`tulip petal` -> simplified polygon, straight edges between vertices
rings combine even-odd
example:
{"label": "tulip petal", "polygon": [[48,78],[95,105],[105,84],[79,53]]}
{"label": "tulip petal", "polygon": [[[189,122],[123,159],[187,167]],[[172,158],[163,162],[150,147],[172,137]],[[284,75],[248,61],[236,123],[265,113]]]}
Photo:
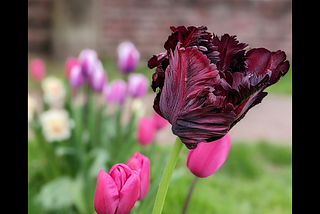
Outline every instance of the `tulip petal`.
{"label": "tulip petal", "polygon": [[119,203],[119,194],[118,189],[112,177],[107,173],[102,170],[101,169],[98,175],[98,176],[94,199],[94,207],[95,211],[99,214],[106,214],[115,213]]}
{"label": "tulip petal", "polygon": [[246,53],[248,59],[245,61],[247,68],[247,73],[250,74],[255,74],[258,76],[264,75],[268,70],[272,72],[271,73],[268,86],[269,85],[271,85],[277,82],[280,78],[286,74],[289,68],[289,62],[286,60],[285,62],[286,56],[285,52],[279,50],[275,52],[271,52],[268,50],[264,48],[253,48]]}
{"label": "tulip petal", "polygon": [[139,192],[140,186],[140,179],[138,174],[136,171],[132,170],[131,173],[126,182],[123,186],[119,194],[119,203],[118,208],[115,213],[116,214],[125,214],[129,213],[132,208],[137,200]]}
{"label": "tulip petal", "polygon": [[229,152],[231,144],[230,143],[230,138],[228,134],[219,140],[213,142],[207,143],[199,143],[196,149],[189,150],[187,158],[187,166],[194,175],[198,177],[204,178],[209,176],[215,173],[222,165],[225,161]]}
{"label": "tulip petal", "polygon": [[231,67],[232,72],[239,71],[244,71],[245,67],[243,66],[245,58],[244,55],[245,51],[244,49],[249,45],[244,43],[240,43],[236,40],[236,36],[230,36],[229,34],[225,34],[221,37],[221,41],[215,34],[213,37],[213,45],[214,45],[218,47],[218,52],[220,53],[219,57],[220,59],[217,65],[218,70],[224,72],[228,71]]}
{"label": "tulip petal", "polygon": [[[172,130],[175,135],[178,135],[188,148],[195,148],[197,143],[211,139],[218,139],[224,136],[228,130],[235,117],[232,104],[227,105],[220,109],[218,109],[223,101],[222,97],[213,95],[214,86],[220,83],[219,75],[215,65],[210,63],[207,57],[201,52],[197,48],[189,47],[185,49],[177,46],[173,55],[172,51],[169,58],[170,64],[165,72],[166,78],[159,102],[162,115],[172,124]],[[212,118],[205,123],[200,124],[197,120],[204,117]],[[175,99],[171,98],[174,93]],[[211,115],[215,115],[213,119]]]}

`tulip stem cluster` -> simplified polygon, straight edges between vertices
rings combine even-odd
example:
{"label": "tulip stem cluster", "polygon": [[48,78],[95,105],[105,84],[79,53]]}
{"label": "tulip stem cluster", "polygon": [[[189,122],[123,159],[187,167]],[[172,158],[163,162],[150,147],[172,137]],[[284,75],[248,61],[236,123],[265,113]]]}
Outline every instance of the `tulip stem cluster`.
{"label": "tulip stem cluster", "polygon": [[170,181],[172,174],[177,162],[183,143],[181,141],[179,137],[177,137],[167,163],[163,174],[161,179],[156,197],[153,209],[152,214],[160,214],[162,211]]}

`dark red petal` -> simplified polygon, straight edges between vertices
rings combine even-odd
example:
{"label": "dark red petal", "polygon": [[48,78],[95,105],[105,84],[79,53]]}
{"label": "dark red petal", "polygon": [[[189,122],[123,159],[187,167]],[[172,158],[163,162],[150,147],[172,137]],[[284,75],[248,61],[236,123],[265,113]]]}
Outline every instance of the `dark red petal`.
{"label": "dark red petal", "polygon": [[245,70],[245,66],[244,62],[245,58],[244,54],[245,52],[244,48],[245,48],[249,45],[244,43],[238,43],[240,42],[236,40],[236,36],[230,36],[229,34],[225,34],[221,37],[221,41],[216,35],[213,35],[213,45],[218,47],[218,52],[220,53],[219,57],[220,61],[217,64],[217,69],[223,72],[229,71],[233,72],[237,71],[242,72]]}
{"label": "dark red petal", "polygon": [[151,69],[160,65],[164,58],[167,57],[167,53],[166,52],[162,52],[164,53],[161,53],[157,55],[153,55],[153,56],[148,62],[148,67]]}
{"label": "dark red petal", "polygon": [[219,72],[214,64],[210,64],[210,60],[201,52],[196,47],[180,48],[178,44],[174,53],[169,53],[169,65],[165,72],[165,82],[161,94],[159,104],[160,110],[162,114],[172,125],[172,130],[174,134],[178,135],[188,148],[195,148],[197,143],[210,139],[218,139],[224,136],[229,129],[230,125],[234,120],[236,116],[233,111],[234,109],[232,104],[227,104],[227,106],[222,106],[225,97],[218,96],[214,95],[214,86],[220,84]]}
{"label": "dark red petal", "polygon": [[155,72],[152,76],[152,82],[151,86],[154,92],[155,92],[158,87],[161,89],[162,89],[164,83],[165,73],[162,68],[163,67],[157,67]]}
{"label": "dark red petal", "polygon": [[246,72],[249,74],[254,74],[258,76],[264,76],[266,72],[271,72],[271,73],[268,85],[271,85],[277,82],[280,78],[286,74],[289,68],[289,62],[287,61],[283,61],[287,58],[285,52],[279,50],[276,52],[271,52],[268,50],[264,48],[255,48],[250,50],[249,50],[246,55],[248,58],[245,62],[247,68]]}

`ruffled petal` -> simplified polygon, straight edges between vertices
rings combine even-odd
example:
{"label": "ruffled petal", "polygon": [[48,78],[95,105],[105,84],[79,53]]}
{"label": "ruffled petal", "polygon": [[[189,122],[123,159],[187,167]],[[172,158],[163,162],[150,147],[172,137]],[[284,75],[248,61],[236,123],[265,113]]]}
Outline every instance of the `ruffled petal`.
{"label": "ruffled petal", "polygon": [[257,76],[264,76],[267,72],[271,73],[269,81],[268,86],[273,84],[277,82],[280,78],[286,74],[289,68],[289,62],[286,60],[285,62],[286,56],[285,52],[279,50],[275,52],[271,52],[268,50],[264,48],[253,48],[246,53],[247,58],[248,58],[245,62],[245,63],[247,67],[247,71],[246,69],[247,74],[254,74]]}
{"label": "ruffled petal", "polygon": [[[170,65],[167,67],[164,86],[159,101],[161,113],[172,125],[172,130],[174,134],[178,135],[188,148],[195,148],[197,143],[211,139],[215,140],[224,136],[227,132],[231,123],[234,121],[235,117],[233,105],[231,104],[224,106],[220,105],[224,102],[224,97],[214,95],[214,86],[220,83],[219,73],[214,64],[210,64],[210,60],[201,52],[197,48],[191,47],[181,49],[178,44],[173,55],[172,51],[169,58]],[[174,94],[174,98],[171,96]]]}
{"label": "ruffled petal", "polygon": [[240,42],[236,40],[236,36],[230,36],[229,34],[225,34],[221,37],[221,41],[216,35],[213,35],[213,45],[217,46],[218,48],[218,52],[220,53],[219,58],[220,59],[217,65],[218,70],[222,72],[230,71],[233,72],[244,72],[245,70],[245,66],[244,62],[246,58],[245,57],[245,52],[244,48],[245,48],[249,45],[244,43],[238,43]]}

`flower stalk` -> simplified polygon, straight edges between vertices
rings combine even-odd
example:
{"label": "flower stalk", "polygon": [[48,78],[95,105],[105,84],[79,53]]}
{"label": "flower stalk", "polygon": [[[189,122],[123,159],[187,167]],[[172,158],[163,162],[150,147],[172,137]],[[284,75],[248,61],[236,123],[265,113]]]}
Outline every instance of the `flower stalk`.
{"label": "flower stalk", "polygon": [[160,214],[162,211],[165,199],[169,185],[172,174],[178,159],[183,143],[181,141],[179,137],[177,137],[167,163],[163,174],[161,179],[156,197],[153,209],[152,214]]}
{"label": "flower stalk", "polygon": [[186,213],[189,202],[190,199],[193,192],[195,186],[198,180],[198,177],[195,176],[190,187],[186,200],[184,204],[183,209],[181,214],[185,214]]}

